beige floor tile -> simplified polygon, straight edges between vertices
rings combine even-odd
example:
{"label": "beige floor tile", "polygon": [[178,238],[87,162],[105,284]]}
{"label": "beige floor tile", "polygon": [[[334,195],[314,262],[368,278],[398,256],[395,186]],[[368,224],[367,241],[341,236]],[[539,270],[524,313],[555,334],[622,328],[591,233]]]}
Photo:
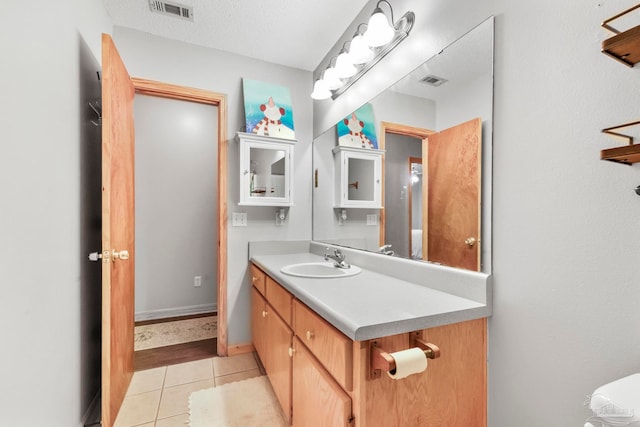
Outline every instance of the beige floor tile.
{"label": "beige floor tile", "polygon": [[257,369],[253,369],[232,374],[221,376],[215,377],[215,385],[218,386],[233,382],[240,381],[256,377],[261,376],[260,370],[256,368]]}
{"label": "beige floor tile", "polygon": [[185,427],[189,425],[189,413],[185,413],[179,415],[167,418],[159,419],[155,422],[155,427]]}
{"label": "beige floor tile", "polygon": [[165,381],[164,387],[171,387],[182,384],[209,379],[213,379],[213,368],[211,359],[204,359],[196,361],[168,366]]}
{"label": "beige floor tile", "polygon": [[124,397],[125,398],[113,427],[127,427],[136,426],[145,423],[153,422],[156,418],[161,394],[161,390],[144,393]]}
{"label": "beige floor tile", "polygon": [[127,395],[132,395],[162,389],[165,377],[166,367],[157,368],[141,371],[134,372],[132,379],[127,392]]}
{"label": "beige floor tile", "polygon": [[252,353],[239,354],[241,355],[225,357],[213,357],[213,369],[215,376],[222,376],[250,370],[258,368],[257,363]]}
{"label": "beige floor tile", "polygon": [[160,419],[170,417],[181,414],[188,413],[189,409],[188,405],[189,397],[192,392],[213,387],[214,385],[214,380],[212,378],[207,380],[188,383],[172,387],[165,387],[163,391],[157,418]]}

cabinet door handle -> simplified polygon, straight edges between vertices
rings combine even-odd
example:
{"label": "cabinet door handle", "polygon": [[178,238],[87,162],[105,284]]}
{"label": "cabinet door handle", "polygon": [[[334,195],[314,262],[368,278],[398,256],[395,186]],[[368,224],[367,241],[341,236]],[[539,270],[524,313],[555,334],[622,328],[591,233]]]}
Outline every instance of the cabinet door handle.
{"label": "cabinet door handle", "polygon": [[262,316],[263,318],[267,316],[268,312],[266,311],[262,311]]}
{"label": "cabinet door handle", "polygon": [[315,336],[314,332],[310,331],[306,331],[306,336],[307,340],[312,340]]}

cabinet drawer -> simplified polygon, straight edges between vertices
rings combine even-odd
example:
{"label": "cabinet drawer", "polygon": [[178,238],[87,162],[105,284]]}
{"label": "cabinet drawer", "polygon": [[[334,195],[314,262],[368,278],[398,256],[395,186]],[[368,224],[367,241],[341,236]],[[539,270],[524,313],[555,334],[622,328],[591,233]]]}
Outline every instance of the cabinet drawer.
{"label": "cabinet drawer", "polygon": [[294,332],[331,374],[340,385],[348,391],[352,391],[352,340],[344,335],[298,300],[294,300],[293,304],[294,318]]}
{"label": "cabinet drawer", "polygon": [[269,303],[289,326],[291,325],[291,317],[293,296],[276,282],[269,277],[266,277],[266,298]]}
{"label": "cabinet drawer", "polygon": [[266,279],[266,274],[256,266],[251,263],[250,268],[252,284],[262,295],[265,295]]}

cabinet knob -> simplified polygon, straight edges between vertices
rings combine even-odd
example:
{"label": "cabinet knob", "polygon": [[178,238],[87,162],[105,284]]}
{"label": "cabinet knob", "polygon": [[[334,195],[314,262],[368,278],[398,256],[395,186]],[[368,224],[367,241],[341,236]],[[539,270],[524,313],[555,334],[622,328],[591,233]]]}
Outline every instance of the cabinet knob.
{"label": "cabinet knob", "polygon": [[314,332],[310,331],[306,331],[306,336],[307,340],[311,340],[313,339],[315,335],[314,336]]}
{"label": "cabinet knob", "polygon": [[465,243],[467,246],[472,247],[475,245],[476,241],[477,240],[473,237],[468,237],[470,238],[465,239]]}
{"label": "cabinet knob", "polygon": [[290,347],[289,346],[288,351],[289,357],[293,357],[294,354],[296,350],[294,348]]}
{"label": "cabinet knob", "polygon": [[254,283],[259,279],[255,276],[252,277],[252,282]]}
{"label": "cabinet knob", "polygon": [[263,318],[267,316],[268,312],[266,311],[262,311],[262,316]]}

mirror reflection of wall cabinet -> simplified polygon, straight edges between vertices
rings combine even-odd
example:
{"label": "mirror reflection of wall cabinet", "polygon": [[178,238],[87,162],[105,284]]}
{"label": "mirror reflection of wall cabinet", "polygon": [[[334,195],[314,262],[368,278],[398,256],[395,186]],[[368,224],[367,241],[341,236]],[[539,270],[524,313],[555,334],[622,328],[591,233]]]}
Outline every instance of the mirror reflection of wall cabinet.
{"label": "mirror reflection of wall cabinet", "polygon": [[293,160],[295,140],[268,137],[239,132],[237,136],[240,146],[240,194],[239,205],[266,206],[293,206]]}
{"label": "mirror reflection of wall cabinet", "polygon": [[342,146],[338,146],[333,149],[335,168],[335,181],[336,185],[335,192],[335,208],[381,208],[381,192],[382,150],[368,149],[362,149]]}

